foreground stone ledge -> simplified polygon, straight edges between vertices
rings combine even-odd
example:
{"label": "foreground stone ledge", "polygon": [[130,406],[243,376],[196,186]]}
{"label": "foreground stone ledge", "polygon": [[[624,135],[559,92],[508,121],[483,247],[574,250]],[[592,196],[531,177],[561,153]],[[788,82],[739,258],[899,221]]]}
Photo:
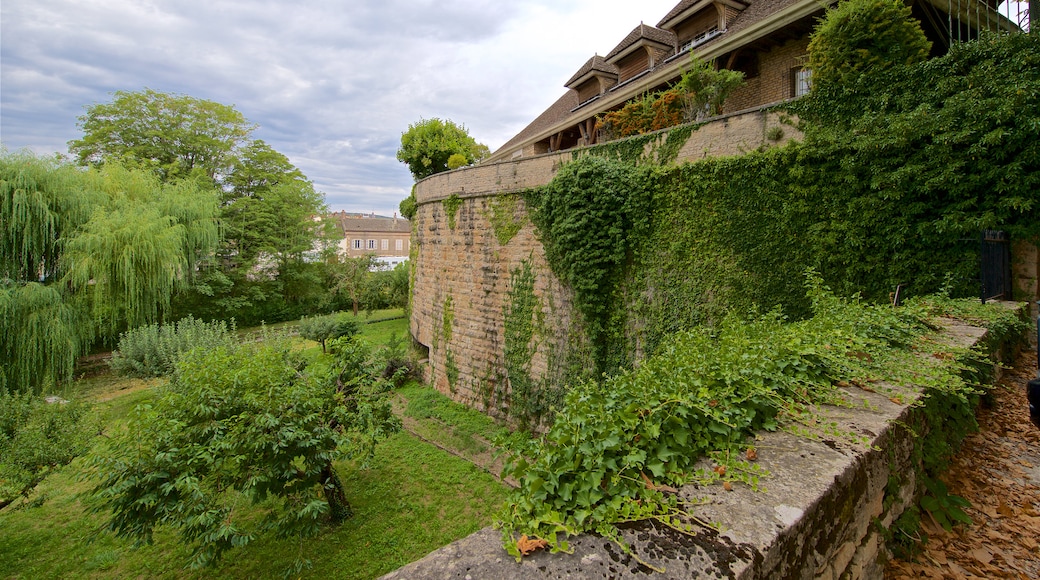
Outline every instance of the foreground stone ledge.
{"label": "foreground stone ledge", "polygon": [[[570,540],[573,554],[534,553],[518,563],[503,550],[500,532],[487,527],[383,577],[389,579],[616,578],[620,577],[762,579],[786,578],[853,579],[881,579],[887,554],[875,522],[888,527],[919,495],[911,458],[914,437],[898,425],[910,423],[918,409],[912,405],[922,396],[918,390],[891,386],[882,382],[872,385],[875,393],[851,387],[844,392],[854,407],[827,407],[824,412],[841,430],[865,436],[870,443],[854,443],[842,438],[809,439],[782,432],[759,434],[753,443],[758,451],[758,464],[770,472],[757,492],[737,483],[729,493],[720,484],[706,487],[688,485],[679,490],[683,499],[703,504],[689,508],[691,514],[718,527],[701,529],[696,535],[683,534],[651,521],[623,526],[622,535],[640,559],[665,572],[651,571],[607,539],[586,534]],[[951,347],[971,347],[986,339],[986,330],[944,319],[943,340]],[[893,472],[903,479],[898,491],[886,498],[886,487]],[[1005,303],[1025,317],[1025,304]]]}

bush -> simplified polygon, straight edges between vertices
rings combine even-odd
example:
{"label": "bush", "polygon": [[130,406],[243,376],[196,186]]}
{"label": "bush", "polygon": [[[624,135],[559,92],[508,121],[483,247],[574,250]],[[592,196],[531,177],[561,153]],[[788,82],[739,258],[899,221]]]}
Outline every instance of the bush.
{"label": "bush", "polygon": [[110,365],[113,370],[121,375],[140,377],[154,377],[172,374],[177,361],[185,352],[194,348],[211,349],[232,344],[234,340],[235,323],[232,319],[230,331],[225,321],[205,322],[189,316],[171,325],[161,325],[155,324],[134,329],[122,334],[118,346],[118,350],[114,352]]}
{"label": "bush", "polygon": [[344,313],[321,316],[300,318],[298,329],[300,336],[306,339],[321,343],[323,353],[327,352],[326,342],[340,337],[356,335],[359,331],[359,325],[356,319]]}
{"label": "bush", "polygon": [[87,405],[64,401],[47,402],[43,397],[29,393],[15,394],[0,390],[0,510],[20,497],[25,497],[52,472],[87,451],[96,432],[96,420]]}
{"label": "bush", "polygon": [[[119,536],[150,543],[156,526],[165,525],[179,532],[181,540],[193,549],[192,562],[195,567],[209,565],[231,548],[244,545],[265,531],[284,537],[311,537],[319,533],[326,522],[338,523],[352,516],[344,485],[332,463],[340,459],[370,456],[376,442],[399,427],[378,380],[364,374],[352,374],[359,366],[337,365],[330,375],[307,367],[288,341],[268,340],[261,343],[192,350],[179,361],[172,381],[160,390],[154,404],[137,408],[126,429],[116,433],[90,461],[94,511],[109,513],[108,528]],[[244,502],[263,505],[263,518],[255,517],[256,511],[242,508]]]}

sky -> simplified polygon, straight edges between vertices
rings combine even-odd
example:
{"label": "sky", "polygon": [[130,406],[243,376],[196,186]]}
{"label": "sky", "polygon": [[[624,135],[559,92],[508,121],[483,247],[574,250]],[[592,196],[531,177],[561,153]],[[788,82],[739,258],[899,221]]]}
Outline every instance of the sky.
{"label": "sky", "polygon": [[614,1],[610,0],[322,0],[3,0],[0,4],[0,143],[10,151],[28,149],[40,155],[67,153],[67,142],[83,135],[77,124],[87,105],[111,102],[114,92],[150,89],[232,105],[259,128],[252,134],[285,155],[324,192],[330,209],[392,215],[414,182],[406,166],[395,158],[401,135],[415,121],[437,117],[463,124],[474,138],[495,151],[565,92],[563,85],[593,54],[605,55],[639,23],[656,24],[679,0]]}

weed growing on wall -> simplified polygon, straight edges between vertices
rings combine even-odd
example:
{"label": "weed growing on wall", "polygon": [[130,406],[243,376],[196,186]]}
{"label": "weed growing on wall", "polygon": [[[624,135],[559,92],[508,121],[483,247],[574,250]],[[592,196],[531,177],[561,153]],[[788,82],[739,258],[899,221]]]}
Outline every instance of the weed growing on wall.
{"label": "weed growing on wall", "polygon": [[443,208],[447,219],[448,225],[450,230],[454,231],[457,223],[457,214],[463,203],[463,200],[458,195],[453,193],[447,198],[442,201]]}
{"label": "weed growing on wall", "polygon": [[520,194],[510,194],[492,197],[488,202],[490,212],[488,219],[496,238],[500,245],[505,246],[520,231],[527,221],[525,212],[518,215],[519,203],[521,199]]}

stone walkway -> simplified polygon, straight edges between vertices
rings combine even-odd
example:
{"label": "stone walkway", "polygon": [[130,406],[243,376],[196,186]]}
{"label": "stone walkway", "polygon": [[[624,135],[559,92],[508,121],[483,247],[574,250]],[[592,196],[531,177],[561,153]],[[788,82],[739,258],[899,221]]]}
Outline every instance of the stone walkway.
{"label": "stone walkway", "polygon": [[1030,423],[1024,385],[1037,373],[1036,350],[1028,350],[1020,354],[1013,369],[1008,369],[1000,383],[994,390],[994,405],[980,409],[978,416],[981,431],[968,437],[944,479],[951,493],[971,501],[971,507],[965,509],[974,524],[957,526],[949,534],[930,521],[927,515],[922,515],[922,528],[929,538],[922,553],[912,561],[892,560],[885,569],[885,578],[898,579],[920,578],[957,580],[979,578],[1040,579],[1040,429]]}

